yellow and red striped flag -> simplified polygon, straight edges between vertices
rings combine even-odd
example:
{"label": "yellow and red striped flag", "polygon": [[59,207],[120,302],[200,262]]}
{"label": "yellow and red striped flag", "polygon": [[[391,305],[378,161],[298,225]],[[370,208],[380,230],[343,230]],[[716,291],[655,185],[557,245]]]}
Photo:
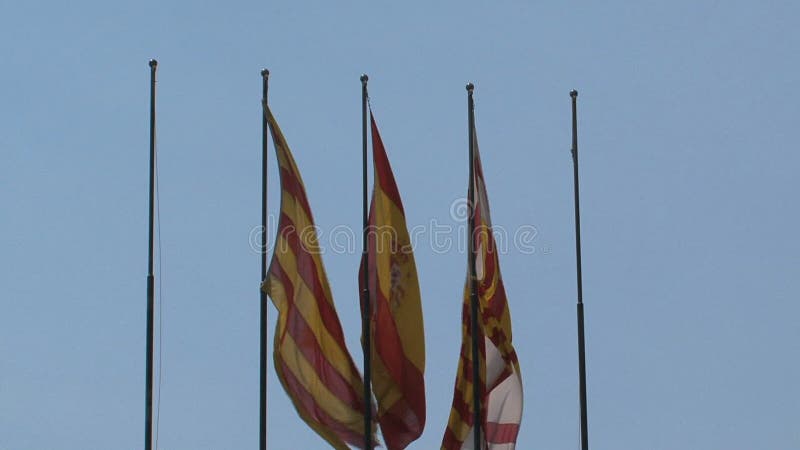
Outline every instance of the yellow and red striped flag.
{"label": "yellow and red striped flag", "polygon": [[321,258],[313,219],[301,177],[286,141],[269,108],[265,106],[265,111],[275,145],[280,169],[281,205],[277,236],[266,282],[262,288],[268,293],[279,313],[274,340],[274,363],[279,379],[302,419],[335,449],[348,450],[347,443],[362,449],[364,442],[364,414],[363,381],[345,345],[342,329],[334,304]]}
{"label": "yellow and red striped flag", "polygon": [[[523,394],[518,358],[512,344],[511,319],[499,266],[498,250],[493,236],[487,196],[477,142],[477,136],[473,131],[474,161],[473,185],[474,193],[474,229],[471,233],[475,250],[475,269],[477,280],[479,307],[478,334],[480,345],[479,350],[482,433],[481,449],[496,450],[514,450],[522,416]],[[470,282],[468,273],[462,309],[462,343],[451,413],[442,443],[441,450],[473,450],[474,405],[473,401],[472,334],[470,316]]]}
{"label": "yellow and red striped flag", "polygon": [[[407,228],[403,206],[398,190],[374,117],[370,110],[374,171],[374,185],[370,208],[368,233],[369,293],[371,308],[371,347],[372,389],[378,404],[378,420],[388,450],[402,450],[421,435],[425,425],[426,413],[424,381],[425,348],[420,291],[412,245]],[[359,275],[361,291],[364,292],[363,259]]]}

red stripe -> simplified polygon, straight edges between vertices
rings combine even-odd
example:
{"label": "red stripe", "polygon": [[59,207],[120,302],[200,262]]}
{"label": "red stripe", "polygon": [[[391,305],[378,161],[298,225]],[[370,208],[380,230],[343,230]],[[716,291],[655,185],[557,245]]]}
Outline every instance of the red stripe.
{"label": "red stripe", "polygon": [[[464,394],[458,387],[465,388],[467,383],[472,383],[473,379],[472,372],[471,349],[470,338],[466,336],[461,346],[460,365],[460,372],[457,378],[454,393],[452,407],[460,416],[460,420],[469,425],[473,425],[473,406],[471,402],[468,404],[465,399]],[[481,387],[482,409],[486,408],[486,389],[484,380],[480,380]],[[479,346],[481,361],[485,361],[485,346]],[[470,387],[470,394],[472,392]]]}
{"label": "red stripe", "polygon": [[[401,392],[401,397],[386,411],[378,418],[388,450],[403,449],[421,435],[425,424],[426,412],[424,388],[424,377],[420,370],[405,356],[399,336],[399,332],[391,312],[387,309],[388,303],[382,292],[377,288],[376,257],[375,253],[371,252],[369,277],[373,332],[372,336],[376,356],[380,358],[392,381]],[[363,292],[363,258],[359,270],[359,281],[360,291]],[[375,237],[373,233],[369,237],[369,249],[375,249]],[[371,215],[374,220],[374,208]],[[361,301],[363,310],[363,295]]]}
{"label": "red stripe", "polygon": [[[465,382],[473,382],[472,372],[471,345],[471,340],[467,339],[461,349],[461,357],[464,361],[464,364],[462,365],[461,376]],[[485,346],[479,346],[479,354],[480,362],[485,362]]]}
{"label": "red stripe", "polygon": [[[463,363],[460,368],[460,379],[463,380],[463,383],[473,383],[472,369],[472,362],[465,353],[465,352],[471,355],[471,346],[468,344],[462,347],[462,351],[461,358],[463,359]],[[483,388],[485,384],[485,380],[481,379],[480,382]],[[485,357],[481,356],[481,360],[485,360]],[[470,390],[471,393],[471,387]],[[485,390],[484,393],[485,396]]]}
{"label": "red stripe", "polygon": [[452,404],[452,409],[458,413],[460,421],[468,425],[472,425],[473,421],[472,404],[466,403],[463,393],[456,388],[454,398]]}
{"label": "red stripe", "polygon": [[406,356],[403,351],[396,323],[389,309],[388,300],[384,297],[382,292],[377,292],[378,302],[376,310],[376,331],[375,336],[376,350],[395,381],[402,385],[405,392],[411,392],[416,393],[408,399],[420,416],[424,416],[425,408],[424,385],[424,378],[422,373]]}
{"label": "red stripe", "polygon": [[[367,236],[367,247],[370,252],[369,263],[370,261],[369,273],[367,277],[369,285],[369,292],[374,292],[376,289],[376,271],[374,255],[371,255],[371,249],[376,248],[376,233],[370,232]],[[364,268],[365,264],[363,254],[359,266],[358,278],[359,286],[359,294],[362,317],[364,314],[365,308],[364,301],[365,299],[363,295],[364,291]],[[368,221],[369,227],[374,227],[375,223],[375,193],[373,192],[370,203]],[[370,305],[370,309],[374,314],[376,301],[374,296],[370,296],[371,301]]]}
{"label": "red stripe", "polygon": [[491,298],[485,299],[486,306],[483,308],[482,313],[487,318],[491,317],[500,320],[502,317],[507,307],[507,299],[503,284],[501,279],[498,279],[495,289],[495,291]]}
{"label": "red stripe", "polygon": [[[472,405],[465,402],[462,392],[456,388],[453,400],[451,412],[451,421],[453,418],[453,413],[457,414],[456,421],[461,423],[468,427],[473,426],[473,420]],[[462,442],[457,439],[448,426],[446,430],[444,439],[443,446],[447,448],[451,448],[445,443],[457,444],[454,448],[459,449]]]}
{"label": "red stripe", "polygon": [[359,448],[363,448],[364,436],[353,431],[345,425],[339,422],[330,416],[315,402],[313,397],[293,374],[281,358],[280,365],[282,378],[285,380],[287,390],[293,393],[291,396],[296,408],[304,410],[305,414],[300,414],[309,418],[326,427],[344,441]]}
{"label": "red stripe", "polygon": [[[290,303],[290,309],[287,315],[287,326],[286,330],[292,337],[308,363],[312,366],[323,384],[337,397],[356,411],[363,412],[363,403],[357,392],[347,379],[330,363],[310,327],[293,303],[294,296],[293,285],[280,264],[275,264],[271,272],[283,285]],[[335,343],[347,354],[342,342]]]}
{"label": "red stripe", "polygon": [[[472,381],[472,367],[471,362],[467,357],[465,353],[470,352],[469,338],[465,336],[465,340],[462,343],[461,358],[460,362],[461,370],[460,374],[457,378],[454,393],[451,412],[451,420],[454,413],[457,414],[456,420],[468,426],[473,426],[473,412],[472,403],[468,404],[465,400],[464,393],[458,387],[464,388],[467,382]],[[454,449],[459,450],[462,444],[448,427],[446,430],[442,445],[442,449]],[[487,404],[486,397],[485,383],[481,382],[482,393],[482,412],[483,422],[485,422]],[[486,357],[482,355],[482,360]]]}
{"label": "red stripe", "polygon": [[495,243],[491,228],[487,228],[487,239],[485,244],[486,250],[486,258],[479,254],[478,258],[483,258],[483,279],[480,287],[482,292],[484,292],[488,289],[495,278],[499,275],[497,272],[497,255],[494,253],[496,244]]}
{"label": "red stripe", "polygon": [[391,199],[404,215],[403,206],[393,174],[389,163],[388,158],[373,115],[370,110],[374,166],[377,174],[376,179],[380,186],[382,191]]}
{"label": "red stripe", "polygon": [[486,428],[486,438],[489,443],[496,444],[516,443],[520,425],[512,423],[502,423],[488,422]]}
{"label": "red stripe", "polygon": [[474,166],[476,179],[481,179],[482,181],[484,177],[482,167],[479,151],[477,143],[477,135],[472,135],[475,142],[474,149],[475,147],[474,155],[475,161]]}
{"label": "red stripe", "polygon": [[492,327],[492,332],[489,337],[490,341],[497,347],[499,351],[503,352],[503,347],[510,344],[510,341],[499,327]]}
{"label": "red stripe", "polygon": [[424,415],[422,416],[423,422],[418,422],[419,417],[411,411],[410,406],[406,403],[404,398],[400,398],[388,411],[386,411],[378,418],[387,449],[390,450],[400,450],[404,449],[412,442],[419,438],[424,427]]}
{"label": "red stripe", "polygon": [[[291,194],[300,204],[303,211],[311,222],[313,223],[313,217],[311,211],[303,185],[302,180],[300,180],[299,175],[281,166],[280,171],[281,186],[282,190]],[[283,212],[283,204],[281,209]]]}
{"label": "red stripe", "polygon": [[409,443],[417,439],[421,434],[425,424],[426,410],[424,384],[424,377],[418,368],[405,356],[394,319],[388,310],[388,303],[381,292],[377,292],[376,321],[374,339],[376,353],[381,359],[392,379],[402,392],[403,398],[391,408],[390,414],[384,414],[379,420],[389,450],[405,448]]}
{"label": "red stripe", "polygon": [[513,374],[512,370],[508,363],[506,362],[502,371],[493,382],[491,386],[489,386],[487,392],[491,392],[493,390],[500,384]]}

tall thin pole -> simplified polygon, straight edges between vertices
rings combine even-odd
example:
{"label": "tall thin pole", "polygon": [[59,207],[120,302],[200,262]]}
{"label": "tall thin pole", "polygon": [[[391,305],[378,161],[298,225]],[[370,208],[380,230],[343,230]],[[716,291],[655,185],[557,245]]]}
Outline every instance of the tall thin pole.
{"label": "tall thin pole", "polygon": [[145,450],[152,450],[153,394],[153,365],[154,343],[154,219],[155,183],[155,94],[157,61],[152,58],[149,63],[151,77],[150,82],[150,156],[149,179],[149,217],[148,230],[149,234],[148,251],[147,296],[146,341],[146,384],[145,415]]}
{"label": "tall thin pole", "polygon": [[372,349],[371,334],[371,303],[369,289],[369,263],[368,240],[368,189],[367,182],[368,172],[367,125],[368,93],[367,88],[368,76],[364,73],[360,78],[362,85],[362,176],[363,182],[362,186],[363,202],[363,259],[364,263],[363,278],[364,289],[362,293],[363,298],[362,315],[362,328],[364,355],[364,389],[363,393],[364,399],[364,449],[373,450],[372,431],[371,384],[371,353]]}
{"label": "tall thin pole", "polygon": [[[259,450],[266,450],[267,446],[266,441],[267,400],[267,296],[264,290],[260,289],[260,403],[259,426]],[[268,123],[265,115],[262,110],[262,160],[261,239],[261,277],[262,285],[266,281],[267,271],[267,180],[268,158]],[[263,68],[261,72],[263,84],[262,89],[262,104],[267,104],[269,74],[269,70]]]}
{"label": "tall thin pole", "polygon": [[576,248],[577,282],[577,311],[578,333],[580,400],[581,432],[581,450],[588,450],[588,424],[586,378],[584,322],[584,311],[582,285],[580,220],[579,185],[578,154],[577,129],[577,99],[578,93],[575,89],[570,92],[572,107],[572,146],[571,150],[574,170],[574,193]]}
{"label": "tall thin pole", "polygon": [[474,142],[475,130],[474,101],[473,97],[474,87],[473,83],[468,83],[466,87],[468,94],[469,183],[468,192],[469,215],[468,220],[468,264],[470,276],[470,311],[472,363],[473,393],[473,431],[474,443],[473,448],[477,450],[481,449],[481,428],[482,424],[481,401],[480,366],[478,323],[479,310],[478,289],[476,267],[476,251],[474,243],[475,233],[475,221]]}

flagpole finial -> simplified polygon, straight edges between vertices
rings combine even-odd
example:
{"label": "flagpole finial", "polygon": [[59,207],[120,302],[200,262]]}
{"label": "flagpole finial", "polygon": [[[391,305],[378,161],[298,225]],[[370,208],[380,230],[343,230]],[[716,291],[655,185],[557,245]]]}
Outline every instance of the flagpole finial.
{"label": "flagpole finial", "polygon": [[369,78],[367,74],[362,74],[360,78],[360,81],[363,83],[361,84],[366,84]]}
{"label": "flagpole finial", "polygon": [[466,90],[471,93],[472,92],[474,91],[474,84],[470,82],[466,85]]}
{"label": "flagpole finial", "polygon": [[148,65],[149,63],[149,67],[154,68],[158,65],[156,64],[158,64],[156,59],[150,59]]}
{"label": "flagpole finial", "polygon": [[261,70],[261,76],[266,79],[269,78],[270,72],[268,69],[265,68]]}
{"label": "flagpole finial", "polygon": [[570,91],[570,95],[572,98],[576,98],[578,95],[578,91],[574,89]]}

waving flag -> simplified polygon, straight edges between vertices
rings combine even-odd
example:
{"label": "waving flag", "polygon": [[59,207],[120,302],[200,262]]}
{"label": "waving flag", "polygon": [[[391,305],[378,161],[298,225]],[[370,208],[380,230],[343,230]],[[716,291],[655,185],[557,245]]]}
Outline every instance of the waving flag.
{"label": "waving flag", "polygon": [[[395,180],[374,117],[370,113],[374,167],[374,188],[370,207],[368,243],[369,281],[369,294],[371,302],[372,372],[372,388],[378,404],[378,420],[388,450],[402,450],[421,435],[425,425],[426,411],[423,373],[425,364],[424,335],[420,293],[415,262],[403,207]],[[363,260],[359,276],[361,291],[363,293]]]}
{"label": "waving flag", "polygon": [[442,450],[475,450],[472,437],[474,405],[473,400],[472,353],[471,349],[472,333],[476,332],[483,345],[479,345],[480,385],[483,424],[481,434],[485,440],[480,446],[489,450],[514,450],[522,414],[523,393],[518,359],[512,344],[511,319],[499,266],[498,252],[492,232],[488,201],[477,143],[477,136],[473,131],[474,161],[473,187],[474,191],[474,229],[471,234],[476,252],[475,268],[477,279],[479,306],[478,330],[471,330],[470,311],[470,290],[469,273],[465,290],[462,311],[462,343],[451,413],[442,444]]}
{"label": "waving flag", "polygon": [[274,363],[280,381],[302,419],[335,449],[348,450],[347,443],[362,449],[364,442],[364,416],[363,381],[346,348],[342,331],[318,248],[313,219],[301,177],[286,141],[269,108],[265,106],[265,112],[271,130],[280,168],[281,191],[281,207],[274,253],[269,268],[267,280],[262,288],[268,293],[279,313],[274,340]]}

